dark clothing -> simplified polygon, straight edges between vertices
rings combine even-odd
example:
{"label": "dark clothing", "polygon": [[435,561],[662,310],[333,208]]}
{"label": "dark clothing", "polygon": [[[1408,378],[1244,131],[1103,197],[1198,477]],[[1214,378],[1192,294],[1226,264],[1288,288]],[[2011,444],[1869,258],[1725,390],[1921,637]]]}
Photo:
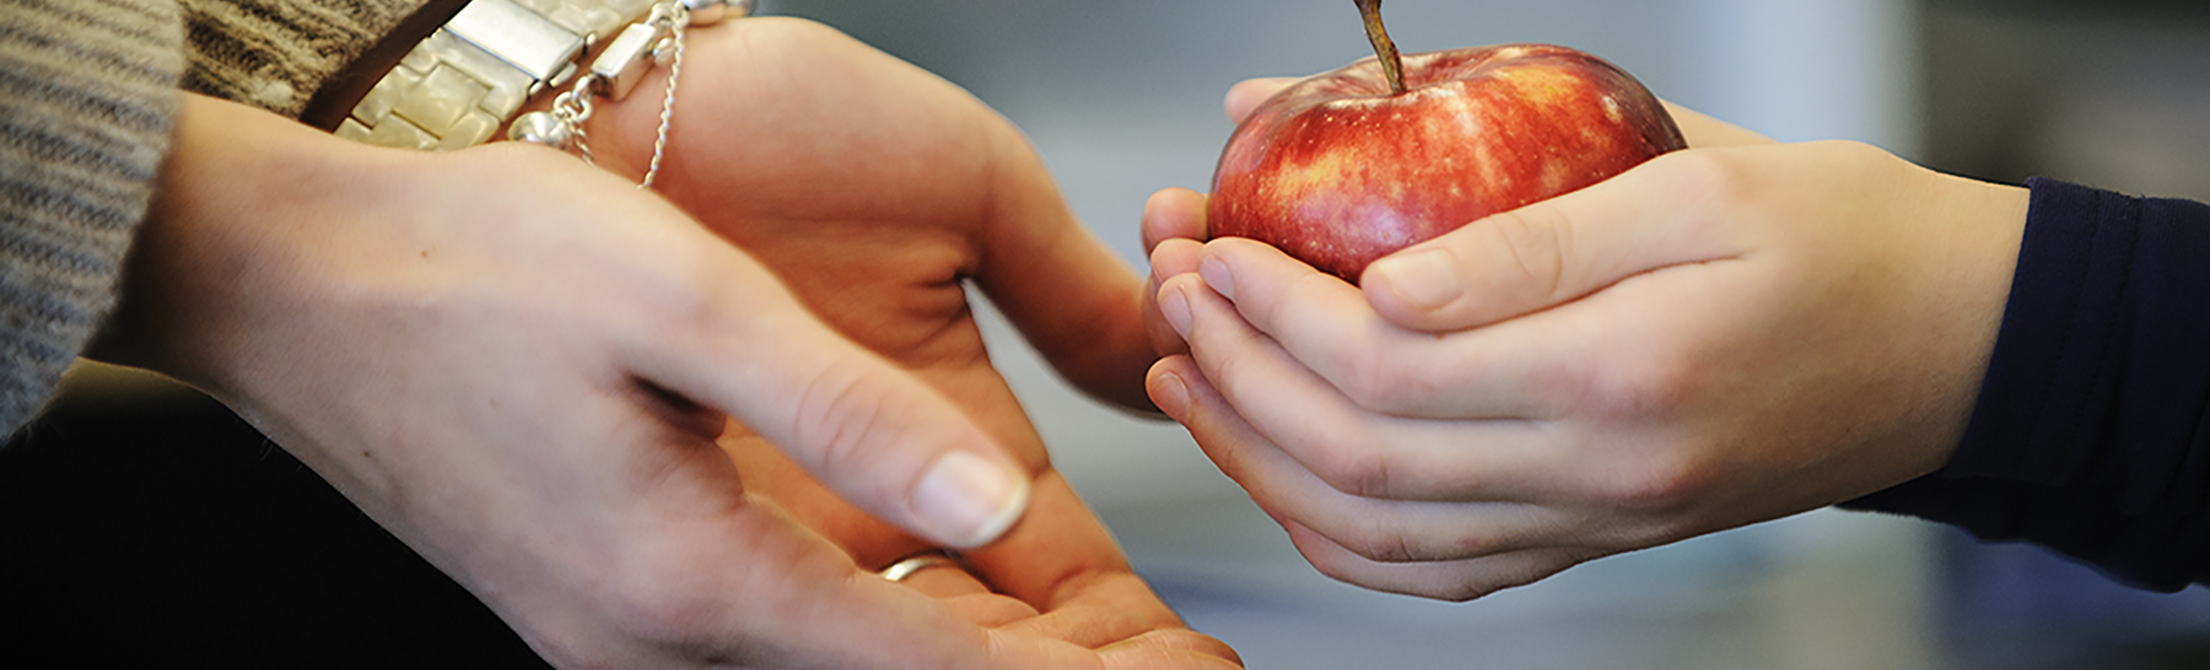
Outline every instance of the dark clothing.
{"label": "dark clothing", "polygon": [[2092,563],[2119,579],[2150,590],[2173,591],[2210,579],[2210,205],[2183,200],[2138,198],[2045,179],[2035,179],[2024,241],[2001,329],[1974,413],[1954,458],[1941,471],[1844,505],[1904,514],[1959,526],[1984,539],[2031,541]]}

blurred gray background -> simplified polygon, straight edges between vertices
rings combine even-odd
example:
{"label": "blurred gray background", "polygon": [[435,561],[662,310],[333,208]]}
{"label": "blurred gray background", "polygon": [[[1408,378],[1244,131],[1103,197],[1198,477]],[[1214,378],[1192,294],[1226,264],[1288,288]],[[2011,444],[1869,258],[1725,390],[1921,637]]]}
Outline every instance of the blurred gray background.
{"label": "blurred gray background", "polygon": [[[1545,582],[1460,606],[1372,593],[1331,582],[1304,564],[1281,532],[1202,456],[1179,427],[1130,418],[1070,393],[1002,324],[988,321],[993,350],[1071,480],[1113,528],[1139,568],[1196,627],[1235,644],[1254,668],[1631,668],[1725,669],[2210,668],[2210,606],[2201,588],[2170,596],[2132,592],[2032,547],[1979,545],[1948,529],[1888,518],[1825,511],[1585,565]],[[2039,173],[2127,191],[2210,198],[2210,17],[2197,2],[1976,2],[1965,0],[1392,0],[1385,6],[1393,33],[1408,52],[1518,40],[1552,42],[1589,50],[1630,70],[1662,96],[1786,141],[1857,138],[1947,171],[2012,182]],[[1085,222],[1141,268],[1135,224],[1146,196],[1167,185],[1204,189],[1230,126],[1220,111],[1221,94],[1240,78],[1324,71],[1370,53],[1349,0],[957,0],[945,2],[782,0],[767,9],[821,20],[962,84],[1027,130]]]}
{"label": "blurred gray background", "polygon": [[[1112,528],[1137,567],[1195,627],[1232,643],[1257,670],[1369,668],[1571,670],[2197,670],[2210,668],[2210,596],[2200,587],[2170,596],[2131,591],[2035,547],[1982,545],[1951,529],[1872,515],[1820,512],[1591,563],[1541,583],[1458,605],[1367,592],[1330,581],[1306,565],[1279,530],[1172,425],[1130,418],[1072,393],[981,303],[991,348],[1069,478]],[[0,667],[545,667],[473,597],[369,521],[319,478],[211,400],[174,385],[125,374],[129,381],[82,377],[39,422],[0,447],[0,575],[0,620],[9,632]],[[1942,170],[2013,183],[2037,173],[2135,193],[2210,198],[2210,2],[2191,0],[1388,0],[1388,15],[1401,44],[1414,51],[1499,42],[1547,41],[1594,51],[1636,74],[1660,95],[1785,140],[1858,138]],[[1146,196],[1165,186],[1204,187],[1230,127],[1219,109],[1224,90],[1246,76],[1311,74],[1368,53],[1349,0],[947,0],[770,0],[768,9],[824,21],[964,85],[1026,129],[1084,221],[1139,268],[1136,222]]]}

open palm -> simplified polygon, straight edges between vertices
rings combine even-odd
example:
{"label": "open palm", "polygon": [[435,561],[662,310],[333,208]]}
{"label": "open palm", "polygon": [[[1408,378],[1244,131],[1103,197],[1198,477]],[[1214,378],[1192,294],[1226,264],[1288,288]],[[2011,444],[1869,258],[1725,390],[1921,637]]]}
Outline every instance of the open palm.
{"label": "open palm", "polygon": [[[750,19],[691,33],[673,132],[657,188],[678,206],[770,267],[825,323],[909,370],[965,410],[1035,473],[1029,516],[1000,541],[962,557],[979,582],[938,575],[928,587],[980,621],[1096,646],[1127,640],[1229,656],[1225,646],[1188,630],[1130,569],[1105,530],[1050,465],[1043,443],[989,359],[967,301],[969,281],[989,296],[1069,380],[1103,398],[1146,409],[1141,377],[1153,357],[1138,315],[1143,282],[1073,218],[1031,147],[1008,122],[948,82],[816,24],[786,19]],[[757,434],[734,421],[720,443],[737,460],[746,488],[763,494],[846,550],[857,565],[877,568],[929,545],[854,508],[823,488]],[[589,129],[601,165],[622,175],[639,176],[650,155],[662,87],[657,81],[641,87],[628,103],[608,107]]]}

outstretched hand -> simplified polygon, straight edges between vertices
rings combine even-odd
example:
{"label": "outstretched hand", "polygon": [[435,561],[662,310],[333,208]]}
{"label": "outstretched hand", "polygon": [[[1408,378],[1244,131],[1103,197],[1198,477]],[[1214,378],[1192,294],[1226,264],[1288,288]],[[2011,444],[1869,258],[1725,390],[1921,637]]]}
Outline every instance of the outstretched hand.
{"label": "outstretched hand", "polygon": [[[762,16],[692,31],[659,191],[726,237],[765,257],[767,243],[790,248],[818,245],[846,251],[773,262],[786,281],[851,276],[870,282],[892,275],[895,293],[803,296],[826,319],[857,321],[885,311],[949,316],[946,303],[966,301],[958,282],[973,281],[1070,383],[1095,396],[1135,411],[1154,411],[1143,389],[1142,372],[1153,361],[1136,308],[1144,298],[1136,273],[1073,217],[1037,154],[1017,128],[959,87],[815,22]],[[629,103],[605,108],[590,127],[602,146],[600,165],[625,176],[640,177],[649,161],[665,80],[654,77],[638,88]],[[894,358],[907,353],[926,358],[947,340],[918,323],[878,338],[875,346]]]}
{"label": "outstretched hand", "polygon": [[[1109,668],[1229,665],[1189,643],[1098,650],[1024,631],[980,626],[944,601],[884,580],[756,491],[717,442],[728,415],[761,432],[844,498],[935,544],[970,545],[987,538],[992,496],[1026,496],[1031,468],[944,394],[823,325],[765,268],[659,198],[550,150],[504,144],[439,156],[355,146],[258,110],[188,96],[151,215],[133,248],[122,304],[93,355],[163,371],[211,392],[316,470],[367,513],[482,600],[559,667]],[[982,504],[961,504],[945,487],[981,492]],[[955,462],[948,483],[929,474],[946,461]],[[991,472],[1022,473],[994,487]]]}
{"label": "outstretched hand", "polygon": [[[1783,145],[1679,109],[1692,146],[1587,189],[1486,219],[1376,262],[1354,287],[1247,239],[1202,239],[1202,195],[1162,191],[1146,212],[1161,318],[1192,352],[1164,360],[1151,372],[1152,397],[1190,429],[1210,456],[1281,523],[1307,558],[1332,577],[1378,589],[1460,600],[1536,580],[1590,559],[1792,514],[1858,497],[1933,471],[1943,464],[1963,428],[1999,323],[2025,215],[2024,191],[1940,175],[1855,143]],[[1230,108],[1259,88],[1251,83],[1231,95]]]}
{"label": "outstretched hand", "polygon": [[[1033,478],[1031,511],[1002,541],[960,554],[973,579],[954,571],[924,571],[913,583],[943,597],[981,624],[1098,647],[1234,658],[1224,645],[1188,630],[1131,570],[1109,535],[1050,464],[1043,443],[989,359],[969,305],[968,282],[986,293],[1068,377],[1100,396],[1148,410],[1141,379],[1153,358],[1138,318],[1142,281],[1069,213],[1039,159],[1018,131],[979,101],[947,82],[817,24],[787,19],[749,19],[693,32],[660,189],[678,206],[761,261],[829,325],[940,391],[1018,459]],[[735,459],[747,489],[766,496],[872,569],[939,544],[876,520],[819,485],[775,447],[774,438],[738,421],[719,442]],[[612,106],[591,130],[604,167],[634,176],[649,159],[660,91],[656,83],[635,94],[648,103]]]}

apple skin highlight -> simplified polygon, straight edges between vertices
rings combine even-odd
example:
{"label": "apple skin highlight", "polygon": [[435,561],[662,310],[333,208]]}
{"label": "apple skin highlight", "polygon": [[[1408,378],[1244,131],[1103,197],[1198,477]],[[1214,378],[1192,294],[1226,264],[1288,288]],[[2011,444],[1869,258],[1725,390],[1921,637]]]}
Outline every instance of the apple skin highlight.
{"label": "apple skin highlight", "polygon": [[1490,215],[1583,188],[1686,145],[1680,130],[1655,96],[1624,70],[1585,52],[1553,45],[1513,44],[1404,55],[1405,93],[1395,94],[1377,58],[1298,82],[1259,105],[1234,132],[1216,168],[1208,214],[1210,235],[1245,237],[1269,243],[1321,270],[1355,282],[1370,261]]}

